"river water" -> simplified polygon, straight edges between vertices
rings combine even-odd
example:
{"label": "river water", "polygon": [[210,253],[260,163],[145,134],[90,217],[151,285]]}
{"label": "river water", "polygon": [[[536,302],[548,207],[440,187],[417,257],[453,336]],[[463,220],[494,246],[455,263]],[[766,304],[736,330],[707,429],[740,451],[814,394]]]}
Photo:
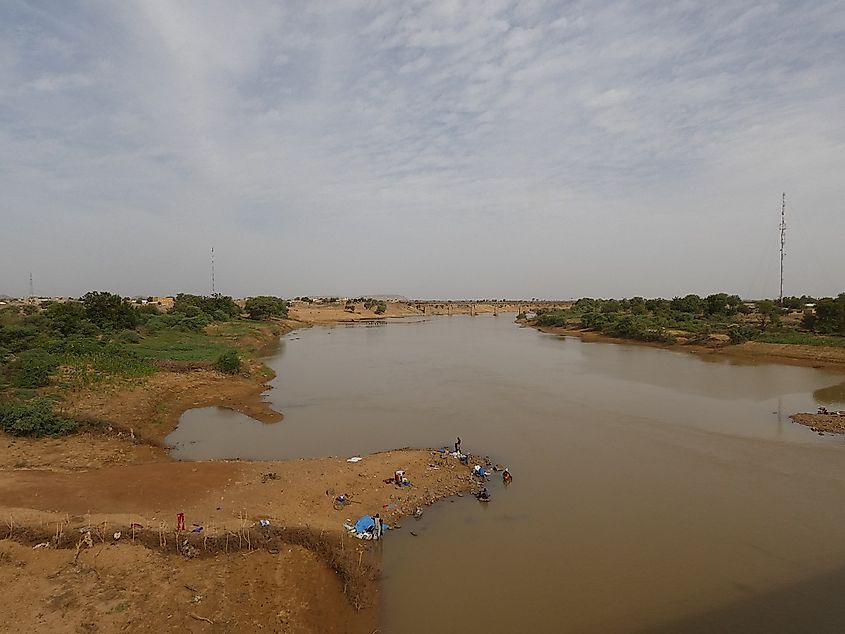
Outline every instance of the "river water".
{"label": "river water", "polygon": [[789,413],[815,410],[817,403],[845,410],[845,375],[816,369],[705,357],[637,345],[585,342],[517,327],[508,315],[403,320],[297,331],[286,336],[267,362],[278,374],[267,397],[286,420],[269,426],[224,409],[204,408],[187,411],[170,439],[175,457],[186,459],[228,458],[263,459],[362,454],[404,446],[442,447],[461,435],[464,451],[483,453],[510,467],[515,480],[508,488],[494,480],[490,505],[464,497],[435,505],[420,519],[405,522],[419,537],[397,530],[384,544],[384,632],[821,632],[845,632],[845,444],[840,437],[820,436],[789,421]]}

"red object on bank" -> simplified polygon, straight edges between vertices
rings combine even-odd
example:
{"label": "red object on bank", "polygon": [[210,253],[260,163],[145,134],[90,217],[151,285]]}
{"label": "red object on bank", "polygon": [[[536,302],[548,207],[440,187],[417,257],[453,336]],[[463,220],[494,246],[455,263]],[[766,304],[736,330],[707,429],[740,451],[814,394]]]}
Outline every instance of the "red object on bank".
{"label": "red object on bank", "polygon": [[177,516],[177,529],[178,531],[182,531],[186,530],[185,525],[185,518],[184,513],[178,513]]}

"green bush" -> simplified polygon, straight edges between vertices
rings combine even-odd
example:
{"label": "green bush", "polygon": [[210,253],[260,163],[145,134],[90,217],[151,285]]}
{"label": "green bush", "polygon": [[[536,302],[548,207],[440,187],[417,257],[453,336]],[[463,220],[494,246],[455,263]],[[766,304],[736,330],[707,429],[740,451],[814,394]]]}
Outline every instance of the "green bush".
{"label": "green bush", "polygon": [[539,326],[552,327],[557,326],[562,327],[566,327],[568,322],[569,312],[562,310],[557,310],[553,311],[546,311],[537,314],[537,322]]}
{"label": "green bush", "polygon": [[728,335],[732,344],[740,344],[756,338],[758,334],[758,330],[750,325],[744,324],[738,324],[728,329]]}
{"label": "green bush", "polygon": [[218,294],[210,296],[203,296],[181,293],[176,296],[172,313],[185,313],[190,317],[194,317],[200,312],[210,315],[215,315],[215,319],[219,321],[226,321],[240,314],[240,309],[231,297]]}
{"label": "green bush", "polygon": [[241,367],[241,362],[240,358],[235,350],[230,350],[220,355],[215,363],[215,368],[219,371],[228,374],[235,374],[239,372]]}
{"label": "green bush", "polygon": [[46,399],[37,399],[26,402],[14,402],[0,403],[0,427],[5,432],[11,435],[37,437],[63,435],[71,433],[78,429],[78,424],[74,420],[55,414],[52,410],[50,402]]}
{"label": "green bush", "polygon": [[122,331],[117,335],[116,340],[123,343],[127,343],[132,344],[141,342],[141,336],[134,330],[127,330]]}
{"label": "green bush", "polygon": [[[248,315],[250,319],[258,320],[265,319],[269,317],[287,317],[288,313],[288,309],[287,302],[278,297],[268,296],[257,296],[248,299],[245,304],[245,311]],[[312,301],[303,297],[303,301]]]}
{"label": "green bush", "polygon": [[134,328],[138,322],[138,316],[134,307],[115,293],[92,291],[82,296],[82,302],[87,320],[103,330],[118,330]]}
{"label": "green bush", "polygon": [[36,388],[48,385],[52,374],[58,366],[55,357],[44,350],[38,348],[21,352],[11,365],[11,384],[16,387],[23,388]]}

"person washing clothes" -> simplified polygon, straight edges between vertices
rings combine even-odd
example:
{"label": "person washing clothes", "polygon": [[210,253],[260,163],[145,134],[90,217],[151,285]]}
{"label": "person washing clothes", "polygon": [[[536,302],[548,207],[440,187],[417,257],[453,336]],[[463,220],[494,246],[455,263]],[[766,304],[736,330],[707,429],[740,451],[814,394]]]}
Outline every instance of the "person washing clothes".
{"label": "person washing clothes", "polygon": [[380,540],[383,535],[383,523],[379,513],[377,513],[374,518],[374,523],[373,540]]}
{"label": "person washing clothes", "polygon": [[507,468],[506,467],[503,471],[502,475],[503,483],[507,484],[511,482],[513,480],[512,476]]}

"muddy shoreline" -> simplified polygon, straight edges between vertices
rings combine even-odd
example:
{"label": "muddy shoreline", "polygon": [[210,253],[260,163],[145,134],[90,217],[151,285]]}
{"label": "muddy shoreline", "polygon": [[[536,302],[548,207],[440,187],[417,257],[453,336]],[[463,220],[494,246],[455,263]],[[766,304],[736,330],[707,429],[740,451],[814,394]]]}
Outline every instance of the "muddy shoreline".
{"label": "muddy shoreline", "polygon": [[719,357],[749,362],[765,362],[833,370],[845,372],[845,349],[827,347],[751,342],[735,345],[672,344],[657,342],[647,342],[614,337],[593,331],[558,327],[549,327],[539,326],[531,322],[520,321],[521,327],[531,327],[548,334],[577,337],[586,341],[617,343],[653,347],[705,356]]}

